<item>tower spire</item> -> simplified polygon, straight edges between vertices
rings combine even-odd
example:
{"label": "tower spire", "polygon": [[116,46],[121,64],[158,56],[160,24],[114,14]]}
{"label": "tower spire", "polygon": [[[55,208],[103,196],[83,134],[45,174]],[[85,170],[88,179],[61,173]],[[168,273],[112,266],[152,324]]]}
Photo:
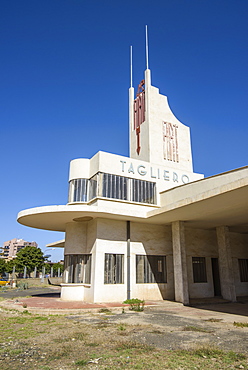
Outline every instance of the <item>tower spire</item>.
{"label": "tower spire", "polygon": [[130,46],[130,86],[132,89],[133,85],[133,75],[132,60],[132,46]]}
{"label": "tower spire", "polygon": [[146,32],[146,69],[149,69],[148,56],[148,27],[146,24],[145,28]]}

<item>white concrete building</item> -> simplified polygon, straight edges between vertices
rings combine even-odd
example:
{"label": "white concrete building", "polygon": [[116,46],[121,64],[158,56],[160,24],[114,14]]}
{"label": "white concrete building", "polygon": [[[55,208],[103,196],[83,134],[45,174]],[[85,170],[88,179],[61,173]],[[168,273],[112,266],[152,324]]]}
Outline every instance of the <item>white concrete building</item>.
{"label": "white concrete building", "polygon": [[202,174],[193,173],[189,128],[180,122],[171,111],[166,97],[160,94],[158,89],[151,85],[151,74],[148,68],[135,96],[133,86],[129,91],[130,157],[125,157],[99,151],[92,159],[79,158],[71,161],[69,177],[69,197],[67,205],[38,207],[21,211],[18,215],[18,221],[27,226],[48,230],[65,231],[65,242],[60,242],[60,246],[64,244],[65,270],[61,298],[67,300],[84,300],[90,302],[99,302],[122,301],[128,298],[138,298],[147,300],[174,299],[185,304],[189,303],[190,298],[197,298],[219,296],[232,301],[236,300],[237,295],[248,295],[248,167],[242,168],[205,179]]}

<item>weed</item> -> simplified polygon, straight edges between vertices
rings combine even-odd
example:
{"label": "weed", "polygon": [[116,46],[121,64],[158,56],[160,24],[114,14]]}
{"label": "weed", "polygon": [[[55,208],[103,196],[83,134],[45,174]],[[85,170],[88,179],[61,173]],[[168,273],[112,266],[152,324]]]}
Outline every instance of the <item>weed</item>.
{"label": "weed", "polygon": [[126,330],[126,326],[121,324],[120,324],[117,329],[121,331],[122,331]]}
{"label": "weed", "polygon": [[223,319],[211,318],[205,320],[203,321],[210,322],[219,322],[223,321]]}
{"label": "weed", "polygon": [[234,322],[233,325],[237,327],[242,327],[240,328],[248,327],[248,323],[236,322]]}

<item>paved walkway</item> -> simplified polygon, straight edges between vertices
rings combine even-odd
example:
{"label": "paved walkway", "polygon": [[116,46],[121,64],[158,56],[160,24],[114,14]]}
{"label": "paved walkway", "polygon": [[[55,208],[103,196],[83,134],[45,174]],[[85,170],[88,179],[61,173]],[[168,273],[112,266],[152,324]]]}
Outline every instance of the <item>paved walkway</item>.
{"label": "paved walkway", "polygon": [[[18,290],[1,293],[0,296],[6,299],[0,302],[0,307],[15,309],[22,311],[27,310],[31,312],[43,314],[54,314],[58,313],[62,314],[75,313],[81,313],[87,311],[99,311],[99,309],[105,308],[121,310],[127,306],[120,302],[100,303],[93,303],[74,301],[62,301],[60,298],[60,288],[56,287],[48,287],[50,288],[36,289],[29,289],[25,291],[18,291]],[[184,306],[180,303],[171,301],[146,301],[146,306],[155,309],[183,317],[198,318],[212,317],[226,321],[237,321],[248,322],[248,299],[244,299],[236,303],[232,303],[219,299],[207,299],[199,301],[195,300],[192,302],[193,306]]]}

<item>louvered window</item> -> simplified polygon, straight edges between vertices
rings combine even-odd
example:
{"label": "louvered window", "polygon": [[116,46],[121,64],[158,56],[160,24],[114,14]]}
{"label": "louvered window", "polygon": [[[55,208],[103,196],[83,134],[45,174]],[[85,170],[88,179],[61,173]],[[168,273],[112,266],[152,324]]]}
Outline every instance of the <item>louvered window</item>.
{"label": "louvered window", "polygon": [[63,282],[68,283],[81,283],[90,284],[91,282],[91,254],[78,254],[74,255],[65,255],[64,264],[65,262],[65,268],[63,278]]}
{"label": "louvered window", "polygon": [[120,254],[105,254],[105,260],[104,279],[104,283],[107,284],[121,284],[124,282],[123,279],[123,267],[124,255]]}

